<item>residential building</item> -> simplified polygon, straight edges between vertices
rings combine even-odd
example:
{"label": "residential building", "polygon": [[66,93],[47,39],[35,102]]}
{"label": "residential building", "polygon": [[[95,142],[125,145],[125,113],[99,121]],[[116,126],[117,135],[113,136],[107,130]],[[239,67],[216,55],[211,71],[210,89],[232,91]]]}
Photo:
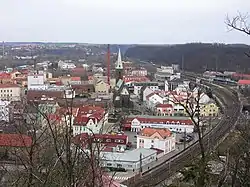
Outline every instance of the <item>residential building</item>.
{"label": "residential building", "polygon": [[157,72],[155,74],[155,78],[157,82],[160,82],[164,84],[165,80],[170,80],[170,81],[176,78],[180,78],[180,73],[175,71],[175,68],[172,66],[162,66],[159,68],[157,68]]}
{"label": "residential building", "polygon": [[0,84],[0,100],[15,101],[20,101],[21,97],[21,89],[18,85],[14,84]]}
{"label": "residential building", "polygon": [[174,109],[173,105],[166,103],[162,104],[157,104],[156,107],[156,115],[159,116],[173,116],[174,114]]}
{"label": "residential building", "polygon": [[[134,84],[133,82],[131,86],[133,86],[133,93],[139,97],[140,97],[141,93],[143,87],[147,87],[151,89],[153,91],[155,91],[159,90],[158,82],[135,82]],[[128,85],[128,86],[130,90],[130,85]]]}
{"label": "residential building", "polygon": [[92,84],[74,84],[76,85],[71,85],[72,89],[75,91],[75,95],[78,96],[83,96],[87,94],[92,93],[95,91],[94,85]]}
{"label": "residential building", "polygon": [[42,73],[35,72],[30,74],[29,74],[27,78],[27,82],[28,90],[45,90],[46,88],[44,74]]}
{"label": "residential building", "polygon": [[164,154],[166,154],[174,150],[175,150],[175,146],[176,138],[175,133],[172,133],[169,129],[151,128],[144,128],[137,136],[137,148],[145,148],[149,149],[152,148],[158,149],[164,151]]}
{"label": "residential building", "polygon": [[138,148],[140,149],[127,150],[123,152],[112,152],[114,151],[108,152],[104,152],[104,151],[100,153],[100,157],[101,161],[103,167],[110,168],[117,168],[127,170],[134,170],[132,171],[138,170],[145,165],[157,160],[157,151],[152,149]]}
{"label": "residential building", "polygon": [[9,84],[13,83],[12,76],[11,78],[11,73],[1,72],[0,75],[0,83],[3,84]]}
{"label": "residential building", "polygon": [[8,101],[4,101],[0,100],[0,121],[4,121],[9,122],[10,120],[9,108],[9,104],[12,102]]}
{"label": "residential building", "polygon": [[153,93],[154,93],[154,91],[148,87],[144,87],[146,88],[142,88],[141,94],[141,98],[143,102],[146,102],[147,98],[147,96]]}
{"label": "residential building", "polygon": [[216,104],[215,102],[211,101],[210,102],[206,104],[202,104],[200,107],[200,115],[204,117],[212,117],[212,116],[214,117],[219,115],[219,108]]}
{"label": "residential building", "polygon": [[90,106],[82,106],[84,107],[80,107],[74,120],[73,131],[73,136],[75,136],[82,133],[95,134],[100,134],[104,124],[105,123],[106,123],[108,119],[108,114],[102,107]]}
{"label": "residential building", "polygon": [[192,120],[188,117],[183,117],[155,116],[151,116],[143,115],[141,116],[129,116],[122,122],[124,129],[129,129],[133,132],[140,132],[142,129],[147,128],[165,128],[170,130],[171,131],[181,133],[185,132],[188,133],[192,133],[194,130],[194,125]]}
{"label": "residential building", "polygon": [[58,67],[63,70],[67,70],[76,68],[76,65],[74,63],[66,62],[60,60],[58,63]]}
{"label": "residential building", "polygon": [[150,81],[147,77],[143,76],[123,76],[123,79],[126,84],[128,83],[135,82],[149,82]]}
{"label": "residential building", "polygon": [[46,90],[28,90],[27,93],[27,99],[30,101],[34,101],[49,100],[53,100],[66,98],[68,99],[75,98],[75,91],[70,87],[65,86],[47,85],[46,88]]}
{"label": "residential building", "polygon": [[155,110],[155,106],[158,104],[163,104],[164,102],[164,97],[163,97],[158,94],[154,92],[150,94],[146,97],[146,102],[147,108],[151,110]]}
{"label": "residential building", "polygon": [[109,85],[105,82],[103,80],[99,80],[95,85],[95,91],[98,95],[101,94],[99,95],[104,95],[109,93]]}
{"label": "residential building", "polygon": [[[0,143],[1,153],[4,153],[7,160],[14,160],[23,159],[27,159],[27,153],[26,151],[22,151],[22,149],[25,150],[32,146],[32,137],[22,134],[10,134],[0,133]],[[19,151],[16,150],[18,149]]]}
{"label": "residential building", "polygon": [[147,70],[144,68],[140,68],[142,69],[135,69],[131,71],[131,75],[134,76],[143,76],[143,77],[147,76]]}

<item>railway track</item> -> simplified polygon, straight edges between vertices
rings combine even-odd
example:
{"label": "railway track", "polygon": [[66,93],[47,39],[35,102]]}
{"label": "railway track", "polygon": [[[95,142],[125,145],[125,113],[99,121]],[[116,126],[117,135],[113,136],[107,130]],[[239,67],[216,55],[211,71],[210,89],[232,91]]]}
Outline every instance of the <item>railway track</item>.
{"label": "railway track", "polygon": [[[220,101],[222,102],[223,106],[222,106],[224,114],[225,114],[223,118],[216,126],[203,136],[203,140],[205,149],[210,149],[215,147],[230,131],[235,125],[237,121],[240,114],[241,108],[238,98],[237,92],[229,88],[225,88],[221,86],[215,85],[211,83],[206,80],[203,80],[203,84],[209,86]],[[200,154],[200,150],[198,140],[191,145],[182,151],[165,161],[158,164],[158,165],[143,173],[142,172],[142,176],[136,176],[125,181],[124,182],[127,186],[132,187],[154,187],[167,179],[172,176],[179,170],[183,168],[189,162]],[[197,78],[196,77],[187,75],[187,77],[193,81]]]}

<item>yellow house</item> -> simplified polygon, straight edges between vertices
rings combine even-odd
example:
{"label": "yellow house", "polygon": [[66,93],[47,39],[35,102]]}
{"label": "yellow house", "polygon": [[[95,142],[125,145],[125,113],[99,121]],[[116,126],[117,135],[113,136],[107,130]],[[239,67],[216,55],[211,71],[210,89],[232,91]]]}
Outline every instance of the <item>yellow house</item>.
{"label": "yellow house", "polygon": [[95,85],[95,92],[98,94],[104,94],[104,95],[109,93],[109,85],[102,80],[99,80]]}
{"label": "yellow house", "polygon": [[219,107],[213,102],[209,102],[209,103],[202,105],[201,104],[201,108],[200,112],[201,116],[207,117],[210,116],[218,116],[219,112]]}

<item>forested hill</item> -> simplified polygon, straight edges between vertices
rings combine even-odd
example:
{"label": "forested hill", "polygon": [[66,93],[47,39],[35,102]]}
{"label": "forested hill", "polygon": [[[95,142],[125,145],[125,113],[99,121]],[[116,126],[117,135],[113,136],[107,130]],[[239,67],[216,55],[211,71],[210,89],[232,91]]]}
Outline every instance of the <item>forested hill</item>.
{"label": "forested hill", "polygon": [[165,65],[175,63],[179,63],[181,68],[183,66],[185,70],[194,71],[204,71],[205,69],[212,70],[216,69],[221,71],[226,70],[246,72],[250,72],[250,58],[245,55],[245,52],[250,52],[250,46],[242,44],[231,44],[227,45],[221,44],[214,44],[194,43],[189,44],[169,45],[140,45],[129,48],[124,55],[132,59],[138,59],[146,61],[151,61],[157,64]]}

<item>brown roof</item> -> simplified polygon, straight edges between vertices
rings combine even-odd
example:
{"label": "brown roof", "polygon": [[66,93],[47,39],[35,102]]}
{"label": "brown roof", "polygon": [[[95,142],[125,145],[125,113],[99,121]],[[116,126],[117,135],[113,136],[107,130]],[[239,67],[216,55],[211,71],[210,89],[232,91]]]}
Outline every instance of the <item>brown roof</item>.
{"label": "brown roof", "polygon": [[27,100],[41,100],[41,98],[50,98],[59,99],[64,97],[64,91],[52,91],[36,90],[28,90],[27,93]]}

